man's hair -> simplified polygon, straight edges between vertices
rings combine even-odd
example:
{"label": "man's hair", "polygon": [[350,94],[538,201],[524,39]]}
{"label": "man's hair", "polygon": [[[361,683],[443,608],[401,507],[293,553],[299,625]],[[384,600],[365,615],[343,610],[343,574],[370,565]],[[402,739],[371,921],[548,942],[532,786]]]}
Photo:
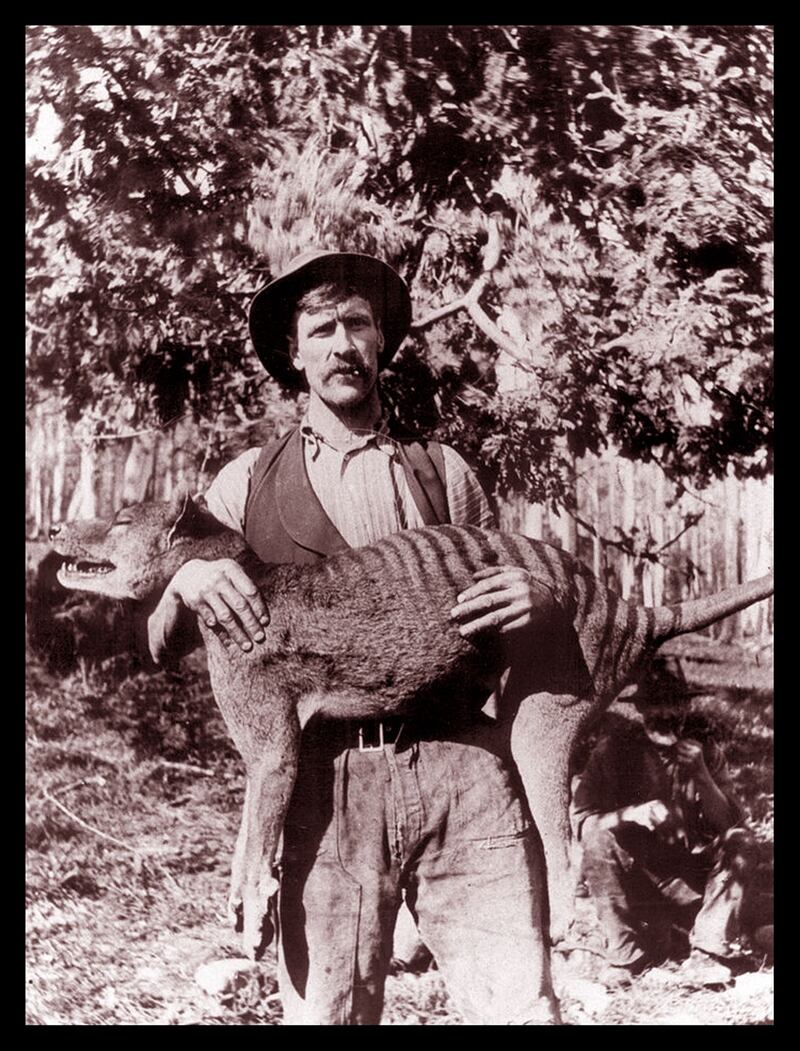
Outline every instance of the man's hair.
{"label": "man's hair", "polygon": [[289,336],[294,339],[297,335],[297,321],[302,311],[313,314],[337,306],[355,296],[363,297],[370,304],[374,321],[378,328],[382,327],[382,298],[371,293],[370,289],[363,286],[348,282],[329,281],[315,286],[304,293],[297,300],[289,328]]}

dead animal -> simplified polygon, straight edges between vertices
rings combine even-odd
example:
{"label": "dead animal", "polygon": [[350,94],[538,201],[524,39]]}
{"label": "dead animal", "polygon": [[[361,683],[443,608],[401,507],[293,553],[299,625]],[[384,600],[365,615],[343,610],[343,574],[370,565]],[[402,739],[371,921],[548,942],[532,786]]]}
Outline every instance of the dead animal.
{"label": "dead animal", "polygon": [[[301,729],[311,717],[368,719],[408,715],[427,705],[447,706],[509,667],[502,703],[507,712],[511,747],[543,845],[548,873],[551,937],[562,935],[571,909],[569,870],[569,763],[574,744],[627,683],[637,679],[661,642],[697,630],[772,594],[772,575],[715,595],[671,606],[647,608],[628,603],[601,585],[583,564],[553,546],[518,535],[454,526],[437,526],[397,533],[371,546],[349,550],[311,565],[270,565],[258,561],[242,539],[186,496],[167,504],[146,503],[122,509],[111,522],[74,522],[52,530],[56,551],[66,559],[58,577],[62,585],[118,598],[145,599],[158,595],[187,559],[236,558],[257,583],[271,614],[265,641],[248,653],[227,646],[200,620],[215,699],[246,766],[247,784],[244,814],[233,861],[231,902],[242,910],[245,951],[258,957],[272,936],[268,904],[277,887],[273,864],[295,778]],[[474,571],[496,564],[521,565],[552,595],[554,613],[545,617],[513,652],[504,652],[491,632],[468,642],[448,618],[458,593],[471,584]]]}

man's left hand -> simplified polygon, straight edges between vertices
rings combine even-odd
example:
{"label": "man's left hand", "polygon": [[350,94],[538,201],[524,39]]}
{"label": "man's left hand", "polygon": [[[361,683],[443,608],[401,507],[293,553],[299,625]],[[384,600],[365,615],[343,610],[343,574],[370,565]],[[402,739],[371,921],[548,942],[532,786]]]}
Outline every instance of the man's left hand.
{"label": "man's left hand", "polygon": [[459,632],[464,637],[470,637],[483,630],[492,628],[503,634],[510,634],[531,627],[539,620],[552,614],[555,607],[555,601],[549,589],[533,580],[526,569],[516,566],[497,566],[476,571],[473,578],[475,582],[457,597],[457,604],[451,611],[450,616],[459,626]]}
{"label": "man's left hand", "polygon": [[675,750],[677,762],[689,772],[697,777],[705,777],[710,776],[705,762],[704,751],[700,743],[690,738],[678,740]]}

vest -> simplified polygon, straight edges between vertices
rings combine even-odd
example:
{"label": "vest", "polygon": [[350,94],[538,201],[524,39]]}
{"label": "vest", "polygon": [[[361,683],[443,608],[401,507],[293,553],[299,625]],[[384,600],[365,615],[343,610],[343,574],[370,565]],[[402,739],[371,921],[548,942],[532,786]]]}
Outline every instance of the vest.
{"label": "vest", "polygon": [[[245,539],[261,560],[274,563],[311,563],[349,547],[324,510],[312,487],[305,468],[303,437],[297,427],[279,440],[264,447],[254,467],[245,510]],[[444,461],[439,443],[413,441],[396,445],[410,492],[425,525],[445,524],[450,521],[446,495]]]}

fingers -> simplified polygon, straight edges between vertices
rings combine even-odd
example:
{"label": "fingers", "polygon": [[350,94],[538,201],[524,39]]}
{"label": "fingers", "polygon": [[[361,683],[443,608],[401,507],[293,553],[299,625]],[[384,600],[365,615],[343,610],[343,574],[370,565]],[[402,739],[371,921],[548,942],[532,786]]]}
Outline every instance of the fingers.
{"label": "fingers", "polygon": [[527,577],[527,571],[520,567],[495,565],[497,566],[488,567],[474,572],[473,579],[479,581],[491,578],[499,575],[508,573],[509,571],[526,575]]}
{"label": "fingers", "polygon": [[530,580],[528,572],[521,567],[507,566],[496,566],[477,571],[472,575],[475,582],[457,596],[457,602],[467,601],[475,597],[518,584],[528,584]]}
{"label": "fingers", "polygon": [[226,571],[227,578],[242,598],[246,605],[253,619],[260,624],[266,626],[270,621],[269,613],[258,589],[239,564],[234,561]]}
{"label": "fingers", "polygon": [[220,628],[219,636],[225,645],[233,644],[247,653],[255,644],[265,640],[264,625],[269,624],[269,614],[258,589],[238,563],[228,558],[212,562],[194,561],[186,564],[173,580],[173,587],[185,605],[199,615],[210,629]]}
{"label": "fingers", "polygon": [[243,637],[247,641],[263,641],[265,636],[262,626],[250,600],[240,592],[233,582],[228,578],[221,583],[216,598],[218,605],[213,606],[219,622],[240,645]]}
{"label": "fingers", "polygon": [[458,631],[463,637],[467,638],[487,629],[499,630],[501,634],[506,634],[528,626],[531,622],[529,614],[523,614],[510,620],[505,619],[509,613],[505,610],[496,610],[486,615],[461,626]]}
{"label": "fingers", "polygon": [[220,628],[224,634],[220,636],[223,641],[232,641],[241,649],[246,652],[253,648],[253,641],[263,641],[264,635],[259,624],[257,630],[253,640],[239,619],[240,611],[234,605],[237,601],[229,589],[223,587],[219,594],[209,595],[207,603],[202,604],[204,611],[203,615],[205,623],[211,628]]}
{"label": "fingers", "polygon": [[531,623],[530,609],[524,601],[516,600],[502,592],[496,594],[484,595],[459,605],[451,611],[451,619],[459,623],[459,633],[464,637],[469,637],[481,631],[491,628],[499,630],[503,633],[527,626]]}
{"label": "fingers", "polygon": [[[504,634],[529,626],[533,621],[533,611],[542,604],[531,583],[530,575],[524,568],[515,566],[496,566],[479,570],[474,575],[475,582],[457,596],[457,604],[450,612],[451,619],[458,623],[460,634],[466,638],[488,629],[495,629]],[[548,591],[547,606],[552,600]]]}

